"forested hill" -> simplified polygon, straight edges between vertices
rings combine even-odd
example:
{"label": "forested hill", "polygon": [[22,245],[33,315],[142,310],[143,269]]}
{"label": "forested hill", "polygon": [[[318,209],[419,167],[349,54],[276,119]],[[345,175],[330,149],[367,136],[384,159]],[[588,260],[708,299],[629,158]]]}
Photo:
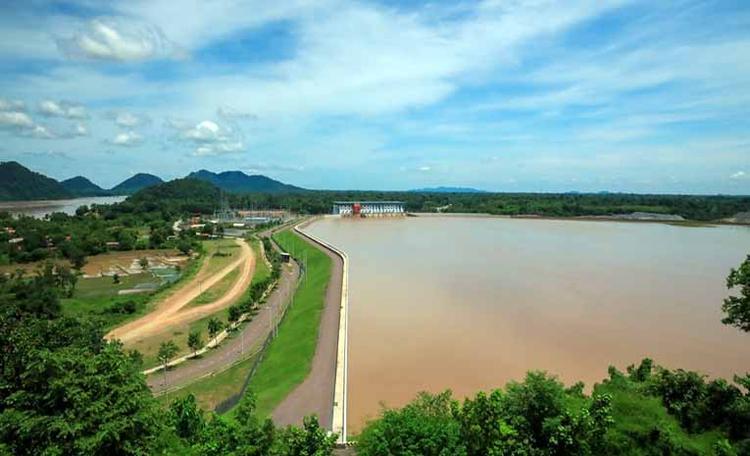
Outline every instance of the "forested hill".
{"label": "forested hill", "polygon": [[205,170],[200,170],[189,175],[186,177],[210,182],[225,191],[236,193],[249,193],[253,192],[268,193],[287,193],[305,191],[302,188],[280,182],[262,175],[248,175],[240,171],[227,171],[219,173],[215,173]]}
{"label": "forested hill", "polygon": [[62,199],[75,196],[61,184],[53,179],[32,171],[18,163],[14,161],[0,162],[0,201],[25,200]]}
{"label": "forested hill", "polygon": [[122,182],[116,186],[112,188],[110,192],[115,195],[126,195],[133,194],[145,188],[163,183],[162,179],[154,175],[145,173],[138,173]]}
{"label": "forested hill", "polygon": [[220,190],[211,183],[191,178],[182,178],[149,187],[141,190],[128,198],[117,206],[121,212],[146,212],[158,209],[162,214],[172,214],[176,216],[189,213],[210,213],[218,207]]}
{"label": "forested hill", "polygon": [[111,193],[95,184],[88,179],[82,176],[77,176],[60,182],[69,192],[77,196],[105,196]]}

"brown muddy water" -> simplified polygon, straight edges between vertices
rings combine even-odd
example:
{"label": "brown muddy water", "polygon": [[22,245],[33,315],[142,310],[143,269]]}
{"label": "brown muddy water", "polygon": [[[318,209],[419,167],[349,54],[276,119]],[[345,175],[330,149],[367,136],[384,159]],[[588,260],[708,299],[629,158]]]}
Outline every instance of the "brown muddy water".
{"label": "brown muddy water", "polygon": [[127,196],[105,196],[103,197],[84,197],[71,199],[55,200],[13,201],[0,201],[0,212],[6,211],[13,215],[25,215],[37,218],[43,218],[47,215],[57,212],[65,213],[72,216],[80,206],[95,204],[109,204],[118,203],[124,200]]}
{"label": "brown muddy water", "polygon": [[345,250],[350,258],[349,390],[348,418],[350,433],[359,430],[367,418],[377,416],[382,404],[400,407],[421,391],[436,392],[451,388],[457,398],[504,385],[511,380],[521,380],[527,370],[540,369],[556,374],[568,385],[580,379],[590,386],[606,377],[609,364],[621,369],[647,356],[668,367],[681,367],[728,378],[737,373],[750,371],[750,335],[721,324],[721,301],[726,295],[725,276],[750,253],[750,229],[743,227],[679,227],[666,224],[460,217],[422,217],[395,219],[324,219],[309,226],[308,231]]}

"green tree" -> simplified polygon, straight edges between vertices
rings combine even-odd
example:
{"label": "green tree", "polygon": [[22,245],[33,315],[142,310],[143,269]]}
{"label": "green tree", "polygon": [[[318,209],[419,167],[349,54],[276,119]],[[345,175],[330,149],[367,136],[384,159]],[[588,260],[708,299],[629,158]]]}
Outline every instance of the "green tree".
{"label": "green tree", "polygon": [[120,278],[119,274],[115,273],[113,276],[113,284],[119,284],[120,282]]}
{"label": "green tree", "polygon": [[167,363],[176,355],[179,350],[176,344],[171,340],[169,340],[161,343],[157,355],[157,357],[161,364],[163,369],[164,375],[164,379],[165,387],[167,384]]}
{"label": "green tree", "polygon": [[460,456],[468,454],[458,424],[451,414],[454,402],[449,391],[436,395],[421,393],[416,400],[399,410],[387,408],[380,419],[367,424],[358,438],[357,452],[359,456],[380,456],[393,455],[416,456]]}
{"label": "green tree", "polygon": [[231,323],[238,321],[242,313],[242,311],[240,307],[236,305],[233,305],[228,308],[228,321]]}
{"label": "green tree", "polygon": [[189,348],[193,351],[193,356],[196,356],[197,352],[203,345],[203,343],[200,331],[196,330],[189,333],[188,339],[187,343]]}
{"label": "green tree", "polygon": [[192,393],[186,396],[175,400],[171,403],[169,411],[169,421],[175,430],[177,436],[192,442],[197,440],[205,425],[205,421],[203,416],[203,412],[197,405],[195,398]]}
{"label": "green tree", "polygon": [[145,257],[141,257],[139,260],[139,264],[142,270],[145,271],[147,270],[149,263],[148,259]]}
{"label": "green tree", "polygon": [[[28,316],[16,328],[7,332],[9,326],[3,325],[3,337],[14,341],[14,352],[3,355],[2,392],[0,396],[0,440],[6,447],[9,454],[20,455],[94,454],[129,455],[151,454],[161,430],[158,410],[144,379],[135,366],[121,350],[121,346],[114,342],[104,344],[90,337],[91,326],[76,320],[53,322],[36,320]],[[55,334],[62,329],[66,334]]]}
{"label": "green tree", "polygon": [[328,435],[328,432],[320,426],[316,416],[308,416],[303,419],[303,428],[298,428],[290,426],[283,431],[278,435],[276,452],[285,456],[326,456],[331,454],[337,438],[336,434]]}
{"label": "green tree", "polygon": [[210,340],[213,340],[223,328],[223,324],[217,317],[212,317],[208,322],[208,328],[207,328]]}
{"label": "green tree", "polygon": [[189,241],[185,239],[182,239],[178,242],[177,246],[178,250],[185,255],[188,255],[190,252],[192,247]]}
{"label": "green tree", "polygon": [[727,289],[732,289],[739,287],[739,296],[730,296],[725,299],[721,308],[727,316],[721,320],[725,324],[734,326],[745,332],[750,332],[750,255],[748,255],[744,262],[736,269],[733,268],[727,278]]}

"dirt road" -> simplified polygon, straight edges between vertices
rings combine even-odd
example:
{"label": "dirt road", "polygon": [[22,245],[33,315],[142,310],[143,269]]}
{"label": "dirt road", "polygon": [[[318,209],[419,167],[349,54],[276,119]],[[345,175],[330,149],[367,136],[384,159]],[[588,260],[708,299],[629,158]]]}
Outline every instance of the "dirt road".
{"label": "dirt road", "polygon": [[332,261],[331,278],[327,286],[325,304],[320,323],[318,341],[310,373],[303,383],[297,386],[277,407],[272,414],[273,421],[279,426],[292,425],[302,425],[304,416],[314,414],[318,416],[321,425],[328,430],[332,430],[332,415],[337,354],[338,333],[343,271],[343,261],[337,254],[311,240],[305,239],[311,244],[328,255]]}
{"label": "dirt road", "polygon": [[147,379],[147,383],[155,394],[168,388],[173,389],[190,383],[197,379],[215,372],[244,358],[248,353],[259,348],[269,333],[270,329],[270,319],[272,315],[276,318],[294,291],[299,273],[296,263],[292,262],[284,267],[278,286],[270,295],[263,306],[249,323],[244,324],[236,334],[222,342],[220,346],[201,357],[182,364],[169,371],[167,375],[167,384],[165,385],[163,372],[152,374]]}
{"label": "dirt road", "polygon": [[[158,303],[156,309],[145,316],[112,330],[105,336],[109,339],[117,339],[126,342],[154,334],[160,332],[166,327],[189,321],[193,321],[222,309],[241,296],[251,281],[255,265],[255,260],[252,250],[245,241],[237,239],[235,242],[240,246],[240,257],[214,274],[204,277],[205,265],[194,279]],[[227,293],[217,300],[207,304],[183,310],[191,301],[198,297],[201,293],[217,283],[237,267],[241,268],[239,277]]]}

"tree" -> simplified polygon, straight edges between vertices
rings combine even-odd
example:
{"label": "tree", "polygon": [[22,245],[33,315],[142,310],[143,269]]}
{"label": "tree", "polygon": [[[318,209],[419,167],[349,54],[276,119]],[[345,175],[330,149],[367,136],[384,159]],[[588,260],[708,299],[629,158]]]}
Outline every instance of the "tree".
{"label": "tree", "polygon": [[188,338],[188,346],[193,352],[193,356],[196,356],[197,352],[203,345],[203,343],[200,332],[201,331],[197,331],[190,332]]}
{"label": "tree", "polygon": [[203,416],[203,412],[197,405],[195,398],[192,393],[186,396],[175,400],[170,404],[169,417],[170,424],[174,427],[176,435],[191,442],[197,440],[205,425]]}
{"label": "tree", "polygon": [[745,332],[750,332],[750,255],[748,255],[744,262],[736,269],[733,268],[727,278],[727,288],[731,290],[736,287],[739,287],[739,296],[730,296],[725,299],[721,309],[726,313],[726,317],[722,319],[722,323],[734,326]]}
{"label": "tree", "polygon": [[228,319],[230,323],[234,323],[234,322],[238,321],[242,313],[242,311],[239,306],[235,305],[233,305],[228,308]]}
{"label": "tree", "polygon": [[290,426],[278,435],[278,453],[288,456],[323,456],[331,454],[337,438],[336,434],[328,435],[327,431],[319,425],[318,418],[314,416],[303,417],[303,428],[298,428]]}
{"label": "tree", "polygon": [[212,341],[216,336],[223,328],[223,324],[220,320],[213,316],[208,322],[208,331],[209,337]]}
{"label": "tree", "polygon": [[191,250],[191,245],[189,241],[185,239],[182,239],[178,242],[177,247],[180,251],[182,253],[185,255],[189,254]]}
{"label": "tree", "polygon": [[139,260],[139,264],[142,270],[145,271],[147,270],[149,263],[147,258],[145,257],[141,257]]}
{"label": "tree", "polygon": [[100,327],[87,321],[65,317],[53,320],[39,319],[28,313],[21,318],[8,318],[11,314],[4,313],[0,319],[0,345],[11,349],[2,350],[0,382],[3,386],[0,397],[0,454],[29,455],[95,454],[124,455],[152,454],[162,427],[158,407],[137,367],[122,351],[119,343],[102,341]]}
{"label": "tree", "polygon": [[115,273],[113,276],[113,284],[119,284],[120,282],[120,278],[119,274]]}
{"label": "tree", "polygon": [[167,363],[175,356],[178,351],[177,345],[171,340],[160,343],[159,350],[157,356],[162,365],[164,373],[164,380],[165,386],[167,383]]}

